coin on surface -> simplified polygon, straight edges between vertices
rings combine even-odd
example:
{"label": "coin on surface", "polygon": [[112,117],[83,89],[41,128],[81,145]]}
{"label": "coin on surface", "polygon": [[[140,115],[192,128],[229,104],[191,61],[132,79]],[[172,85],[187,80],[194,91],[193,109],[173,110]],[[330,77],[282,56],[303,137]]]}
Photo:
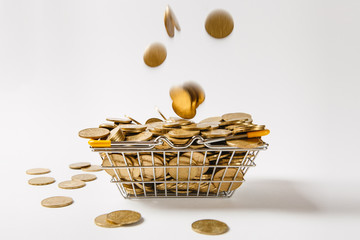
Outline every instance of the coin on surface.
{"label": "coin on surface", "polygon": [[82,171],[89,172],[96,172],[104,170],[100,168],[102,167],[98,165],[91,165],[90,167],[82,168],[81,169]]}
{"label": "coin on surface", "polygon": [[74,202],[72,198],[71,197],[59,196],[53,196],[55,197],[50,197],[45,199],[41,201],[41,205],[45,207],[52,208],[58,208],[68,206],[72,204]]}
{"label": "coin on surface", "polygon": [[248,138],[246,139],[230,140],[226,141],[227,145],[232,146],[230,147],[243,148],[256,148],[262,145],[263,143],[264,142],[260,139],[262,138]]}
{"label": "coin on surface", "polygon": [[[236,181],[242,181],[244,180],[242,171],[240,169],[238,172],[238,168],[229,168],[227,169],[226,168],[219,170],[214,176],[214,180],[217,181],[223,181],[221,180],[230,181],[234,181],[234,178],[236,174],[236,176]],[[222,182],[220,187],[220,191],[232,191],[236,189],[241,186],[242,182]],[[214,184],[216,188],[219,188],[220,183],[219,182],[215,182]],[[225,177],[224,175],[225,173]]]}
{"label": "coin on surface", "polygon": [[31,169],[28,169],[26,172],[26,174],[31,175],[39,175],[49,173],[51,172],[50,169],[46,168],[35,168]]}
{"label": "coin on surface", "polygon": [[96,175],[92,174],[78,174],[71,177],[72,180],[78,180],[86,182],[95,180],[96,179],[97,179]]}
{"label": "coin on surface", "polygon": [[147,65],[150,67],[156,67],[160,65],[165,61],[167,54],[167,53],[166,49],[164,45],[160,43],[154,43],[150,45],[149,45],[145,51],[143,58],[144,61],[146,65]]}
{"label": "coin on surface", "polygon": [[69,180],[61,182],[58,185],[59,188],[66,189],[75,189],[84,187],[86,185],[85,182],[78,180]]}
{"label": "coin on surface", "polygon": [[108,228],[114,228],[122,226],[122,224],[115,224],[108,221],[107,220],[107,214],[103,214],[101,215],[97,217],[96,217],[94,221],[97,226]]}
{"label": "coin on surface", "polygon": [[93,139],[97,139],[105,137],[109,135],[110,133],[110,131],[108,129],[104,128],[87,128],[82,130],[78,133],[81,138]]}
{"label": "coin on surface", "polygon": [[201,132],[203,133],[201,134],[207,138],[214,138],[225,137],[231,134],[232,132],[228,130],[224,129],[215,129],[213,130]]}
{"label": "coin on surface", "polygon": [[132,120],[128,118],[106,118],[107,121],[113,122],[119,124],[128,124],[132,122]]}
{"label": "coin on surface", "polygon": [[29,180],[28,179],[28,183],[31,185],[46,185],[51,184],[55,182],[55,179],[52,177],[35,177],[37,178],[33,178]]}
{"label": "coin on surface", "polygon": [[74,169],[79,169],[89,167],[92,165],[88,162],[78,162],[76,163],[71,164],[70,163],[69,168]]}
{"label": "coin on surface", "polygon": [[174,129],[172,130],[167,133],[170,137],[177,138],[190,138],[199,134],[200,133],[199,131],[195,131],[180,129]]}
{"label": "coin on surface", "polygon": [[108,214],[107,215],[107,221],[112,222],[110,223],[125,225],[132,224],[137,222],[140,221],[141,217],[141,214],[137,212],[129,210],[118,210],[120,211],[115,211]]}
{"label": "coin on surface", "polygon": [[225,233],[229,230],[229,227],[223,222],[217,220],[209,219],[202,219],[204,220],[199,220],[193,223],[192,224],[192,228],[195,232],[208,235],[219,235]]}
{"label": "coin on surface", "polygon": [[147,131],[134,135],[130,136],[128,136],[126,137],[126,141],[147,141],[151,139],[153,135],[151,132]]}
{"label": "coin on surface", "polygon": [[233,30],[234,26],[234,22],[231,16],[227,11],[218,9],[220,10],[215,10],[210,13],[207,18],[205,24],[205,28],[208,34],[213,37],[218,39],[228,37],[226,36],[230,35]]}

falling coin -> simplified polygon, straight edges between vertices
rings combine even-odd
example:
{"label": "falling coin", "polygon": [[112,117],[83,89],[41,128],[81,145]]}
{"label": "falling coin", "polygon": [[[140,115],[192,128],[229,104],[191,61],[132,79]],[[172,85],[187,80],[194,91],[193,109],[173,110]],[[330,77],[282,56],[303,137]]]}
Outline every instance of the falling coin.
{"label": "falling coin", "polygon": [[58,186],[59,188],[66,189],[76,189],[84,187],[86,185],[83,181],[77,180],[67,180],[69,181],[64,181],[59,183]]}
{"label": "falling coin", "polygon": [[101,166],[97,165],[91,165],[90,167],[82,168],[81,169],[82,171],[89,172],[95,172],[102,171],[102,170]]}
{"label": "falling coin", "polygon": [[89,167],[92,165],[88,162],[77,162],[79,163],[74,163],[69,165],[69,168],[74,169],[80,169],[88,167]]}
{"label": "falling coin", "polygon": [[96,179],[97,179],[96,175],[92,174],[79,174],[72,176],[72,178],[70,179],[74,180],[78,180],[86,182],[95,180]]}
{"label": "falling coin", "polygon": [[205,24],[205,28],[209,35],[213,37],[218,39],[228,37],[226,36],[230,35],[233,30],[234,26],[234,23],[232,18],[230,14],[224,10],[215,10],[209,14],[206,20]]}
{"label": "falling coin", "polygon": [[84,129],[79,132],[79,136],[82,138],[93,139],[97,139],[105,137],[109,135],[110,133],[110,131],[108,129],[104,128],[86,128],[88,129]]}
{"label": "falling coin", "polygon": [[192,224],[192,228],[195,232],[207,235],[219,235],[225,233],[229,230],[229,227],[223,222],[217,220],[209,219],[205,219],[203,220],[199,220],[195,222]]}
{"label": "falling coin", "polygon": [[26,174],[31,175],[39,175],[49,173],[51,172],[50,169],[44,168],[32,168],[34,169],[30,169],[26,171]]}
{"label": "falling coin", "polygon": [[52,208],[58,208],[68,206],[72,204],[73,203],[73,199],[69,197],[61,196],[57,196],[53,197],[50,197],[45,199],[41,201],[41,205],[45,207]]}
{"label": "falling coin", "polygon": [[170,37],[174,37],[175,29],[174,29],[175,27],[177,31],[181,31],[181,29],[178,21],[174,13],[170,7],[169,4],[166,8],[165,12],[164,21],[165,27],[167,32],[169,36]]}
{"label": "falling coin", "polygon": [[107,215],[107,220],[112,223],[117,224],[126,225],[135,223],[141,220],[141,214],[137,212],[128,210],[118,210],[120,211],[115,211],[108,214]]}
{"label": "falling coin", "polygon": [[52,177],[35,177],[37,178],[33,178],[29,180],[28,179],[28,183],[31,185],[46,185],[51,184],[55,182],[55,179]]}
{"label": "falling coin", "polygon": [[164,45],[160,43],[153,43],[146,49],[144,54],[143,59],[146,65],[147,65],[150,67],[156,67],[160,65],[165,61],[167,54],[167,53],[166,49]]}
{"label": "falling coin", "polygon": [[114,228],[122,226],[122,224],[115,224],[108,221],[107,220],[107,214],[103,214],[95,218],[95,220],[94,220],[96,225],[101,227],[110,228]]}

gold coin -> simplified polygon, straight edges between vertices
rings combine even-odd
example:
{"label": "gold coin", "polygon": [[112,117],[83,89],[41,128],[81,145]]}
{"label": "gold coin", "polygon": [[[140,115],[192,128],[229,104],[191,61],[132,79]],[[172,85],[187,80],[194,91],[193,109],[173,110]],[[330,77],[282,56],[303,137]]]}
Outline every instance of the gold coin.
{"label": "gold coin", "polygon": [[121,125],[118,126],[111,130],[110,134],[107,139],[108,140],[113,141],[111,142],[123,141],[125,140],[125,136],[121,128]]}
{"label": "gold coin", "polygon": [[71,177],[72,180],[78,180],[86,182],[95,180],[96,179],[97,179],[96,175],[92,174],[78,174]]}
{"label": "gold coin", "polygon": [[171,137],[167,134],[163,135],[174,144],[176,144],[183,145],[188,143],[189,141],[189,139],[187,138],[175,138]]}
{"label": "gold coin", "polygon": [[153,135],[151,132],[147,131],[146,132],[142,132],[138,134],[130,136],[128,136],[126,137],[126,141],[147,141],[151,139]]}
{"label": "gold coin", "polygon": [[147,47],[147,48],[145,51],[143,58],[144,61],[146,65],[147,65],[150,67],[156,67],[160,65],[165,61],[167,54],[167,53],[166,49],[164,45],[160,43],[154,43]]}
{"label": "gold coin", "polygon": [[112,129],[116,127],[117,125],[113,123],[103,123],[99,125],[99,128],[103,128]]}
{"label": "gold coin", "polygon": [[161,126],[168,128],[176,128],[181,126],[179,122],[166,122]]}
{"label": "gold coin", "polygon": [[229,227],[223,222],[217,220],[209,219],[202,219],[204,220],[199,220],[193,223],[192,224],[192,229],[196,232],[201,234],[210,235],[219,235],[225,233],[229,230]]}
{"label": "gold coin", "polygon": [[75,163],[71,164],[70,163],[69,168],[74,169],[78,169],[85,168],[90,166],[92,165],[88,162],[79,162]]}
{"label": "gold coin", "polygon": [[164,20],[165,28],[169,37],[174,37],[175,29],[174,23],[171,17],[170,9],[169,6],[167,6],[165,11]]}
{"label": "gold coin", "polygon": [[226,141],[227,145],[232,146],[230,147],[243,148],[256,148],[262,145],[263,143],[264,142],[260,139],[262,138],[250,138],[246,139],[230,140]]}
{"label": "gold coin", "polygon": [[59,183],[58,186],[59,188],[66,189],[75,189],[84,187],[86,185],[83,181],[77,180],[67,180],[69,181],[64,181]]}
{"label": "gold coin", "polygon": [[186,119],[190,119],[194,117],[196,114],[196,107],[193,103],[193,101],[189,92],[182,87],[174,87],[170,89],[170,96],[173,101],[172,106],[173,109],[176,114],[181,117]]}
{"label": "gold coin", "polygon": [[[164,168],[156,168],[155,166],[163,166],[164,163],[163,162],[160,158],[154,155],[153,154],[153,159],[151,155],[142,155],[141,157],[140,155],[141,166],[153,166],[155,167],[153,168],[143,168],[142,170],[142,174],[144,179],[149,179],[153,180],[154,178],[154,171],[155,173],[155,179],[162,179],[164,176]],[[165,175],[167,174],[165,171]]]}
{"label": "gold coin", "polygon": [[108,129],[104,128],[86,128],[88,129],[84,129],[79,132],[79,137],[83,138],[92,139],[97,139],[105,137],[109,135],[110,133],[110,131]]}
{"label": "gold coin", "polygon": [[[202,173],[205,173],[209,168],[205,165],[209,165],[209,161],[208,158],[205,158],[205,155],[201,153],[197,152],[187,152],[181,155],[187,157],[192,158],[192,160],[196,162],[194,163],[197,165],[204,165]],[[199,169],[198,173],[199,172],[197,176],[199,176],[201,173],[201,168],[197,168]]]}
{"label": "gold coin", "polygon": [[31,185],[46,185],[51,184],[55,182],[55,179],[52,177],[35,177],[37,178],[33,178],[29,180],[28,179],[28,183]]}
{"label": "gold coin", "polygon": [[173,130],[172,130],[167,133],[170,137],[177,138],[190,138],[199,134],[201,133],[198,131],[193,131],[181,129],[175,129]]}
{"label": "gold coin", "polygon": [[[140,173],[139,170],[135,170],[134,168],[129,168],[129,172],[127,168],[118,169],[114,169],[108,168],[104,170],[111,176],[117,178],[117,174],[121,179],[127,180],[131,180],[133,177],[137,177]],[[129,158],[125,158],[127,162],[125,162],[124,157],[120,154],[111,154],[110,157],[114,166],[113,167],[119,166],[130,166],[128,167],[134,166],[132,162]],[[104,167],[112,167],[110,161],[106,158],[104,158],[102,165]],[[130,171],[130,176],[129,174]]]}
{"label": "gold coin", "polygon": [[107,215],[107,220],[112,223],[117,224],[126,225],[135,223],[141,220],[141,214],[137,212],[128,210],[118,210],[120,211],[115,211],[108,214]]}
{"label": "gold coin", "polygon": [[73,199],[70,197],[60,196],[56,196],[54,197],[50,197],[45,199],[41,201],[41,205],[45,207],[52,208],[58,208],[68,206],[72,204],[73,203]]}
{"label": "gold coin", "polygon": [[234,121],[247,121],[252,120],[252,118],[250,114],[238,112],[236,113],[229,113],[222,115],[222,119],[225,121],[229,122]]}
{"label": "gold coin", "polygon": [[208,34],[213,37],[218,39],[227,37],[233,31],[234,25],[233,19],[229,13],[223,10],[213,10],[208,16],[205,23],[205,28]]}
{"label": "gold coin", "polygon": [[221,121],[222,119],[222,117],[218,116],[216,117],[210,117],[202,120],[198,123],[209,123],[216,122],[216,123]]}
{"label": "gold coin", "polygon": [[145,125],[132,125],[128,124],[130,125],[119,125],[123,131],[141,131],[141,132],[147,129],[147,126]]}
{"label": "gold coin", "polygon": [[128,118],[106,118],[107,121],[113,122],[119,124],[128,124],[132,122],[132,120]]}
{"label": "gold coin", "polygon": [[[236,173],[238,169],[236,168],[228,168],[227,171],[225,168],[220,170],[214,175],[214,180],[217,181],[225,180],[226,181],[233,181]],[[220,187],[220,191],[232,191],[236,189],[241,186],[242,182],[233,182],[232,185],[231,184],[231,182],[222,182]],[[244,181],[243,174],[240,169],[235,180],[238,181]],[[216,188],[219,188],[220,183],[219,182],[215,182],[214,184]],[[224,172],[225,174],[224,178],[223,179]],[[230,184],[231,185],[231,189],[230,186]]]}
{"label": "gold coin", "polygon": [[185,130],[206,130],[211,128],[211,125],[206,123],[199,123],[197,124],[193,124],[182,126],[181,128]]}
{"label": "gold coin", "polygon": [[157,118],[150,118],[144,123],[149,127],[148,123],[149,124],[159,122],[163,122],[161,119]]}
{"label": "gold coin", "polygon": [[[168,168],[168,171],[171,176],[175,179],[182,180],[192,179],[200,174],[201,169],[197,167],[191,168],[190,167],[190,162],[190,158],[185,156],[180,156],[179,159],[178,158],[176,157],[172,159],[169,163],[170,166],[189,166],[187,167]],[[196,165],[196,162],[197,161],[193,160],[191,161],[192,165]],[[178,159],[179,161],[179,165],[178,163]],[[190,171],[189,172],[189,167],[190,169]]]}
{"label": "gold coin", "polygon": [[201,134],[207,138],[217,138],[229,136],[232,132],[228,130],[224,129],[215,129],[213,130],[202,132],[203,133]]}
{"label": "gold coin", "polygon": [[200,85],[194,82],[186,82],[183,86],[183,88],[189,92],[191,96],[192,100],[192,104],[193,103],[195,108],[197,108],[200,104],[204,102],[205,98],[205,94],[203,89],[202,89]]}
{"label": "gold coin", "polygon": [[96,172],[104,170],[100,168],[102,167],[98,165],[91,165],[90,167],[82,168],[81,169],[82,171],[89,172]]}
{"label": "gold coin", "polygon": [[122,226],[122,224],[115,224],[108,221],[107,220],[107,214],[103,214],[95,218],[95,220],[94,220],[96,225],[101,227],[108,228],[114,228]]}
{"label": "gold coin", "polygon": [[34,169],[30,169],[26,171],[26,174],[31,175],[39,175],[49,173],[51,172],[50,169],[46,168],[32,168]]}

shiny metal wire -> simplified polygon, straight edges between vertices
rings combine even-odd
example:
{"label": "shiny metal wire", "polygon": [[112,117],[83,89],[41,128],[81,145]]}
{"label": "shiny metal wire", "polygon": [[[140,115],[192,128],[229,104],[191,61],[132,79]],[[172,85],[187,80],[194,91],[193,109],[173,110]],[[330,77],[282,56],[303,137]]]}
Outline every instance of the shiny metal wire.
{"label": "shiny metal wire", "polygon": [[[90,148],[95,152],[99,152],[102,159],[108,158],[111,166],[102,166],[103,169],[113,169],[115,174],[111,180],[112,183],[115,183],[123,197],[127,199],[168,198],[208,198],[231,197],[235,191],[234,184],[238,185],[243,183],[246,179],[236,180],[239,173],[245,176],[249,168],[256,166],[254,161],[260,150],[267,150],[268,144],[259,147],[254,149],[245,149],[230,147],[226,145],[213,144],[217,142],[212,140],[209,144],[199,136],[195,136],[189,144],[183,146],[175,145],[165,137],[159,137],[153,141],[145,142],[118,142],[110,148]],[[138,166],[129,166],[126,160],[124,166],[116,166],[110,155],[115,153],[120,154],[126,159],[128,153],[135,154],[131,156],[136,159]],[[193,156],[195,152],[203,153],[204,157],[201,164],[193,165]],[[190,153],[190,159],[189,164],[184,165],[180,164],[180,156],[184,153]],[[151,165],[143,165],[141,159],[142,154],[151,155]],[[170,145],[173,149],[161,150],[153,148],[165,142]],[[190,179],[191,171],[200,167],[200,175],[195,179]],[[176,169],[176,177],[173,179],[168,179],[168,169]],[[187,179],[179,179],[179,170],[188,170]],[[233,176],[224,178],[229,168],[237,170]],[[126,170],[129,179],[120,178],[119,170]],[[216,179],[214,174],[223,169],[225,169],[221,179]],[[193,144],[204,144],[205,148],[197,149],[189,148]],[[148,169],[147,173],[152,170],[152,178],[144,178],[144,172]],[[132,171],[140,171],[140,177],[134,180]],[[162,165],[156,164],[154,155],[161,159]],[[234,156],[243,156],[241,161],[234,162]],[[176,165],[169,165],[169,160],[176,158]],[[163,170],[164,178],[158,178],[156,174]],[[206,162],[208,156],[217,158],[211,160],[207,165]],[[220,191],[225,184],[227,190]],[[221,160],[227,164],[218,164]],[[206,173],[207,178],[202,179]]]}

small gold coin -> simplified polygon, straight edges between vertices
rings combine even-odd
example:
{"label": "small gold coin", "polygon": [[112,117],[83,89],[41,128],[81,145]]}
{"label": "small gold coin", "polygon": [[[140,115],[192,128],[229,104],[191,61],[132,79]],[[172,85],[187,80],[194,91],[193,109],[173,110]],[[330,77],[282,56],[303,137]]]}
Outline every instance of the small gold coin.
{"label": "small gold coin", "polygon": [[34,169],[30,169],[26,171],[26,174],[31,175],[39,175],[49,173],[51,172],[50,169],[46,168],[32,168]]}
{"label": "small gold coin", "polygon": [[69,165],[69,168],[74,169],[80,169],[88,167],[89,167],[92,165],[88,162],[77,162],[79,163],[74,163]]}
{"label": "small gold coin", "polygon": [[115,211],[108,214],[107,215],[107,221],[112,222],[110,223],[125,225],[136,223],[136,222],[140,221],[141,217],[141,214],[137,212],[128,210],[118,210],[120,211]]}
{"label": "small gold coin", "polygon": [[91,165],[90,167],[82,168],[81,169],[82,171],[89,172],[96,172],[104,170],[100,167],[102,166],[96,165]]}
{"label": "small gold coin", "polygon": [[165,12],[164,21],[165,27],[167,32],[169,36],[170,37],[174,37],[174,32],[175,32],[174,28],[176,28],[177,31],[181,31],[181,29],[177,19],[174,13],[170,7],[169,4],[166,8]]}
{"label": "small gold coin", "polygon": [[206,20],[205,24],[205,28],[208,34],[213,37],[218,39],[228,37],[226,36],[230,35],[233,30],[234,26],[234,23],[232,18],[230,14],[224,10],[215,10],[209,14]]}
{"label": "small gold coin", "polygon": [[107,121],[113,122],[119,124],[128,124],[132,122],[132,120],[128,118],[106,118]]}
{"label": "small gold coin", "polygon": [[97,179],[96,175],[92,174],[79,174],[72,176],[72,178],[70,179],[74,180],[78,180],[86,182],[95,180],[96,179]]}
{"label": "small gold coin", "polygon": [[76,189],[84,187],[86,185],[85,182],[78,180],[67,180],[69,181],[64,181],[59,183],[58,186],[59,188],[66,189]]}
{"label": "small gold coin", "polygon": [[28,179],[28,183],[31,185],[46,185],[51,184],[55,182],[55,179],[52,177],[35,177],[37,178],[33,178],[29,180]]}
{"label": "small gold coin", "polygon": [[225,121],[230,122],[243,121],[247,121],[252,120],[252,118],[250,114],[238,112],[239,113],[229,113],[222,115],[222,119]]}
{"label": "small gold coin", "polygon": [[122,226],[121,224],[115,224],[108,221],[107,220],[107,214],[103,214],[95,218],[95,220],[94,220],[96,225],[101,227],[110,228],[114,228]]}
{"label": "small gold coin", "polygon": [[110,133],[110,131],[108,129],[104,128],[86,128],[88,129],[84,129],[79,132],[79,137],[83,138],[92,139],[97,139],[105,137],[109,135]]}
{"label": "small gold coin", "polygon": [[203,135],[207,138],[214,138],[225,137],[231,134],[232,132],[228,130],[224,129],[215,129],[213,130],[202,132],[202,136]]}
{"label": "small gold coin", "polygon": [[232,146],[230,147],[245,148],[256,148],[262,145],[263,143],[264,142],[260,139],[262,138],[250,138],[246,139],[230,140],[226,141],[227,145]]}
{"label": "small gold coin", "polygon": [[196,232],[201,234],[210,235],[219,235],[225,233],[229,230],[229,227],[223,222],[217,220],[209,219],[202,219],[204,220],[199,220],[193,223],[192,224],[192,229]]}
{"label": "small gold coin", "polygon": [[190,119],[194,117],[196,114],[196,105],[192,98],[191,97],[190,93],[182,87],[174,87],[170,89],[170,96],[173,101],[172,106],[173,109],[176,114],[181,117],[186,119]]}
{"label": "small gold coin", "polygon": [[165,61],[167,54],[167,53],[166,49],[164,45],[160,43],[154,43],[147,47],[147,48],[145,51],[143,58],[144,61],[146,65],[147,65],[150,67],[156,67],[160,65]]}
{"label": "small gold coin", "polygon": [[54,197],[50,197],[45,199],[41,201],[41,205],[45,207],[52,208],[58,208],[68,206],[72,204],[73,203],[73,199],[70,197],[60,196],[56,196]]}
{"label": "small gold coin", "polygon": [[142,132],[138,134],[126,137],[126,141],[147,141],[151,139],[153,135],[151,132],[147,131],[143,132]]}
{"label": "small gold coin", "polygon": [[160,119],[158,118],[150,118],[144,123],[147,124],[149,127],[149,124],[157,122],[164,122]]}
{"label": "small gold coin", "polygon": [[161,126],[168,128],[176,128],[181,126],[182,125],[178,122],[166,122]]}
{"label": "small gold coin", "polygon": [[175,129],[173,130],[172,130],[167,133],[170,137],[177,138],[190,138],[199,134],[201,133],[198,131],[193,131],[181,129]]}
{"label": "small gold coin", "polygon": [[117,125],[113,123],[103,123],[99,125],[99,128],[101,128],[114,129]]}

